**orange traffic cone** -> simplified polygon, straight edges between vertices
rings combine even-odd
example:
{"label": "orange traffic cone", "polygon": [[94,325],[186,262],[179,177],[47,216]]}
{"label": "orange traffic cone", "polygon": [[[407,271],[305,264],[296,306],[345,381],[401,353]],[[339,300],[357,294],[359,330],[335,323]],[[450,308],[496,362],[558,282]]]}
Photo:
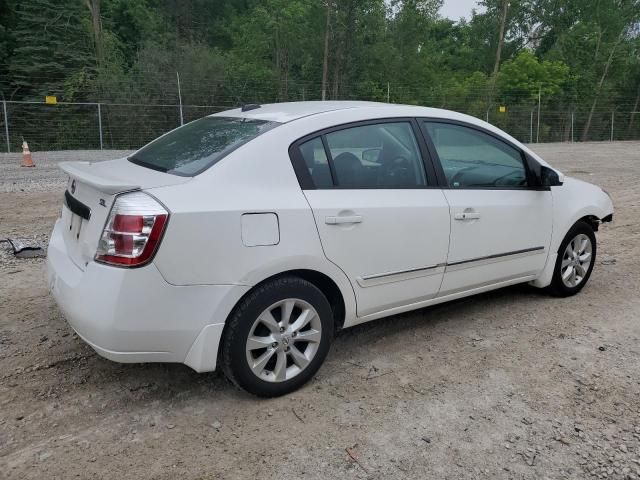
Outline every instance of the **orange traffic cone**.
{"label": "orange traffic cone", "polygon": [[23,153],[23,155],[21,167],[35,167],[29,147],[26,141],[23,139],[22,147]]}

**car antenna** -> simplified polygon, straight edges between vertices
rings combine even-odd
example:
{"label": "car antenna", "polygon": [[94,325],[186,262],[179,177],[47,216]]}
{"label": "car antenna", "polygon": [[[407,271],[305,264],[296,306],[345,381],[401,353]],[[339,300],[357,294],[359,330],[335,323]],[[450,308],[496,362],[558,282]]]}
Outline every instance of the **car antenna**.
{"label": "car antenna", "polygon": [[256,109],[261,108],[261,105],[259,104],[243,104],[241,107],[241,111],[244,112]]}

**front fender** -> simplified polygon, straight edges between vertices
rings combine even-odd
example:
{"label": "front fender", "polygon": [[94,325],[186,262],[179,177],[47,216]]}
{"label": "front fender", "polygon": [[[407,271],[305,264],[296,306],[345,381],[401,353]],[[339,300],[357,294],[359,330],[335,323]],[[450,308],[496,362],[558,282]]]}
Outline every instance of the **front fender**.
{"label": "front fender", "polygon": [[570,228],[580,219],[591,215],[601,220],[613,214],[614,210],[611,198],[598,186],[566,176],[563,186],[552,187],[554,217],[553,224],[553,232],[551,246],[551,251],[557,251],[564,237]]}
{"label": "front fender", "polygon": [[593,217],[602,220],[613,215],[614,209],[612,201],[608,194],[598,186],[570,177],[566,177],[562,186],[552,187],[553,207],[553,220],[552,235],[547,263],[542,273],[532,284],[542,288],[548,286],[551,282],[559,247],[570,228],[579,220],[586,217]]}

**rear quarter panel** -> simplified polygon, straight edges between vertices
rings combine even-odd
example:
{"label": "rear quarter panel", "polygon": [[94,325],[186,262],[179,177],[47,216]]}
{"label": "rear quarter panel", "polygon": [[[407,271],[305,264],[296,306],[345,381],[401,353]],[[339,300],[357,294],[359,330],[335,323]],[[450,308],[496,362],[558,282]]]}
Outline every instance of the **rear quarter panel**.
{"label": "rear quarter panel", "polygon": [[[149,191],[169,208],[171,215],[165,236],[154,261],[165,280],[174,285],[238,285],[253,286],[271,276],[294,269],[310,269],[327,275],[338,285],[344,298],[347,320],[355,316],[355,300],[353,290],[347,278],[341,270],[325,258],[311,210],[300,188],[288,155],[288,140],[295,132],[288,135],[264,135],[243,146],[186,185],[157,188]],[[242,215],[247,213],[274,213],[277,217],[280,239],[275,245],[245,246],[242,237]]]}

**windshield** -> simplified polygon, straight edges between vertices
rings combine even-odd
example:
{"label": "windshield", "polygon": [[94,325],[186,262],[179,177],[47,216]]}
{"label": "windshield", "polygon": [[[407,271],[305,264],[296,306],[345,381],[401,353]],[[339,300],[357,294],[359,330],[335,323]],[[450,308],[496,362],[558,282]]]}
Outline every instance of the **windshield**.
{"label": "windshield", "polygon": [[278,125],[278,122],[240,118],[220,117],[205,117],[183,126],[159,138],[136,152],[129,157],[130,161],[139,165],[164,172],[182,176],[195,176],[216,163],[237,148]]}

